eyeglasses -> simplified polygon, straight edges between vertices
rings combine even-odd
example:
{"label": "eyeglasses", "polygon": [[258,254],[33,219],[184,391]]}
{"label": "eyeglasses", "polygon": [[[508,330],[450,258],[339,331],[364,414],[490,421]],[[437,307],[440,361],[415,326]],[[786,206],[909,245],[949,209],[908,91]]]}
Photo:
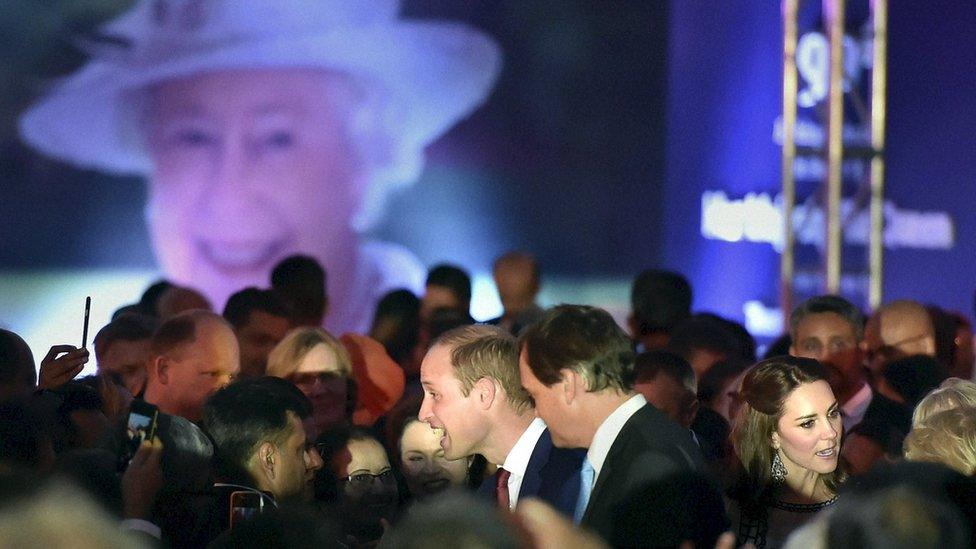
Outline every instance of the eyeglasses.
{"label": "eyeglasses", "polygon": [[395,483],[395,478],[392,469],[388,469],[378,474],[374,474],[366,472],[362,473],[358,473],[339,479],[341,481],[347,482],[352,486],[358,488],[369,489],[377,478],[383,485],[389,485]]}
{"label": "eyeglasses", "polygon": [[303,372],[289,375],[287,379],[297,386],[312,386],[318,381],[326,385],[333,383],[339,380],[346,382],[346,377],[334,372]]}
{"label": "eyeglasses", "polygon": [[872,362],[876,356],[886,360],[897,356],[904,352],[899,348],[903,345],[917,341],[928,336],[928,334],[923,333],[889,344],[883,344],[874,349],[869,349],[865,350],[865,357],[868,362]]}

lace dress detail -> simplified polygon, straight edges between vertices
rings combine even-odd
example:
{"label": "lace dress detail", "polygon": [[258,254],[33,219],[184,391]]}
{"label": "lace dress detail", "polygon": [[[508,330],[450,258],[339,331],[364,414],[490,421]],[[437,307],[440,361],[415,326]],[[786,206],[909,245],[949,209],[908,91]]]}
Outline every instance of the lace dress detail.
{"label": "lace dress detail", "polygon": [[790,533],[807,522],[817,513],[833,505],[837,499],[836,495],[823,502],[812,504],[802,504],[777,501],[769,501],[755,514],[747,513],[745,509],[736,509],[739,511],[737,537],[739,546],[748,542],[753,543],[757,549],[773,549],[782,545]]}

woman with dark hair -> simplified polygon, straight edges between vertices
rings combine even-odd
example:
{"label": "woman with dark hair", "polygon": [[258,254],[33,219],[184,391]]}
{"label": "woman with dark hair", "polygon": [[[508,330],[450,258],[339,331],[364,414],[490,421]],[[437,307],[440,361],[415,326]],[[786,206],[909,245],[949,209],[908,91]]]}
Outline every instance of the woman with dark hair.
{"label": "woman with dark hair", "polygon": [[843,431],[839,405],[825,378],[823,367],[816,360],[784,356],[765,360],[752,367],[745,375],[740,390],[742,402],[732,433],[732,441],[742,469],[740,479],[730,492],[729,514],[741,544],[751,542],[759,549],[781,546],[791,531],[808,521],[814,514],[835,503],[838,485],[844,480],[844,472],[837,466]]}
{"label": "woman with dark hair", "polygon": [[388,525],[393,522],[398,508],[399,497],[397,483],[387,452],[381,442],[369,431],[360,427],[337,427],[323,433],[317,440],[316,446],[325,465],[315,473],[315,499],[321,505],[333,511],[330,515],[340,517],[342,532],[341,545],[351,547],[370,546],[379,540]]}
{"label": "woman with dark hair", "polygon": [[424,499],[429,496],[442,492],[452,487],[460,487],[468,485],[468,471],[471,457],[454,460],[447,460],[440,445],[442,431],[434,429],[418,418],[422,397],[418,395],[405,397],[391,412],[386,425],[387,431],[388,448],[397,463],[405,484],[405,499]]}

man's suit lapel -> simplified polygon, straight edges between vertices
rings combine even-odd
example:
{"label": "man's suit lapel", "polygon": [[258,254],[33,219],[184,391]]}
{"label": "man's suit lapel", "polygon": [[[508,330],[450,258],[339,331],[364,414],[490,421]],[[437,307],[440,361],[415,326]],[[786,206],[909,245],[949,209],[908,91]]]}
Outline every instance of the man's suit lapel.
{"label": "man's suit lapel", "polygon": [[626,441],[628,437],[628,432],[636,418],[644,412],[643,406],[628,419],[614,440],[604,461],[599,475],[596,479],[582,520],[584,524],[590,521],[594,508],[594,502],[598,502],[602,493],[610,488],[616,474],[615,465],[619,463],[625,450]]}
{"label": "man's suit lapel", "polygon": [[541,471],[548,462],[553,447],[550,435],[548,429],[545,429],[540,436],[530,457],[525,474],[523,478],[519,494],[519,499],[525,497],[538,496],[541,488]]}

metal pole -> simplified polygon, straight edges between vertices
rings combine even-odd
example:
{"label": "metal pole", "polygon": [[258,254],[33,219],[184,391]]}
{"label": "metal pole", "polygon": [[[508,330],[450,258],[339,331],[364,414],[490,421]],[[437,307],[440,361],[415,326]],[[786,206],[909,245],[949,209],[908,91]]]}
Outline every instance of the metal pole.
{"label": "metal pole", "polygon": [[824,5],[825,19],[829,29],[829,95],[827,152],[827,224],[826,247],[826,291],[833,294],[840,293],[841,269],[842,233],[840,211],[842,183],[844,102],[843,81],[843,42],[845,23],[845,0],[825,0]]}
{"label": "metal pole", "polygon": [[887,0],[873,0],[871,4],[873,23],[873,50],[871,104],[871,144],[873,151],[870,169],[870,185],[871,191],[870,208],[869,283],[868,302],[872,310],[877,308],[882,304],[884,244],[883,239],[884,226],[885,152],[887,57]]}
{"label": "metal pole", "polygon": [[796,200],[795,172],[794,168],[796,155],[795,134],[797,111],[798,75],[796,65],[796,52],[798,40],[798,0],[782,0],[782,9],[784,40],[783,45],[782,144],[782,204],[783,226],[783,247],[780,259],[780,307],[783,312],[784,331],[789,329],[789,315],[792,310],[793,294],[793,281],[795,273],[795,237],[792,222],[792,216]]}

